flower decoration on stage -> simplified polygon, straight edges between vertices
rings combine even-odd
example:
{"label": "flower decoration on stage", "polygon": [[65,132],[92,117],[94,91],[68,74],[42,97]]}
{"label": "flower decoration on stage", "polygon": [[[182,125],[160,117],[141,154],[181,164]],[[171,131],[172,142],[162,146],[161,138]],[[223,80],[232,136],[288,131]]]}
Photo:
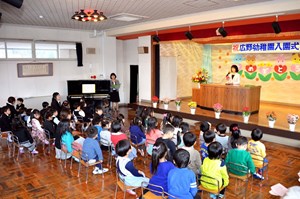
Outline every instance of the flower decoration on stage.
{"label": "flower decoration on stage", "polygon": [[213,105],[213,107],[214,111],[218,113],[222,111],[223,107],[220,103],[217,103]]}
{"label": "flower decoration on stage", "polygon": [[156,96],[153,96],[152,98],[152,102],[157,103],[159,100],[160,99]]}
{"label": "flower decoration on stage", "polygon": [[197,103],[194,101],[192,101],[188,103],[188,105],[191,109],[195,109],[197,107]]}
{"label": "flower decoration on stage", "polygon": [[181,104],[181,99],[180,98],[176,98],[175,100],[175,104],[176,106],[180,106]]}
{"label": "flower decoration on stage", "polygon": [[207,83],[209,77],[208,75],[208,71],[205,69],[202,68],[198,71],[192,76],[192,82],[197,83]]}
{"label": "flower decoration on stage", "polygon": [[260,80],[265,82],[270,80],[272,76],[272,64],[267,62],[263,62],[258,64],[259,68],[259,72],[260,72],[258,75]]}
{"label": "flower decoration on stage", "polygon": [[170,99],[166,97],[164,98],[163,98],[162,102],[163,100],[163,104],[169,104],[170,100]]}
{"label": "flower decoration on stage", "polygon": [[288,114],[287,119],[288,123],[291,124],[296,124],[299,119],[299,115],[293,114]]}
{"label": "flower decoration on stage", "polygon": [[266,116],[269,121],[276,121],[277,117],[276,113],[273,111],[266,113]]}
{"label": "flower decoration on stage", "polygon": [[244,107],[242,111],[243,117],[248,117],[250,114],[249,107]]}

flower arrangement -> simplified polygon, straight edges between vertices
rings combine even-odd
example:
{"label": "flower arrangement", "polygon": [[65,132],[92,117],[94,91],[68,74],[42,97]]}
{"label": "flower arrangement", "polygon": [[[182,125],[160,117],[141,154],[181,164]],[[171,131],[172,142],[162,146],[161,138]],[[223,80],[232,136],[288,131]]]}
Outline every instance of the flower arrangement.
{"label": "flower arrangement", "polygon": [[213,107],[214,111],[218,113],[222,111],[223,106],[219,103],[217,103],[213,105]]}
{"label": "flower arrangement", "polygon": [[162,100],[164,104],[169,104],[170,100],[169,98],[165,97],[166,98],[162,98],[164,99]]}
{"label": "flower arrangement", "polygon": [[248,117],[250,114],[249,107],[244,107],[242,111],[243,117]]}
{"label": "flower arrangement", "polygon": [[192,82],[197,83],[207,83],[209,77],[208,75],[208,71],[205,69],[200,69],[199,71],[192,76]]}
{"label": "flower arrangement", "polygon": [[299,119],[299,115],[293,114],[288,114],[287,119],[288,123],[291,124],[296,124],[296,123]]}
{"label": "flower arrangement", "polygon": [[181,99],[180,98],[176,98],[175,100],[175,104],[176,106],[180,106],[181,104]]}
{"label": "flower arrangement", "polygon": [[266,116],[269,121],[276,121],[277,117],[276,113],[273,111],[271,112],[266,113]]}
{"label": "flower arrangement", "polygon": [[159,100],[157,96],[153,96],[152,98],[152,102],[157,103]]}
{"label": "flower arrangement", "polygon": [[188,105],[191,109],[195,109],[197,107],[197,103],[194,101],[192,101],[188,103]]}

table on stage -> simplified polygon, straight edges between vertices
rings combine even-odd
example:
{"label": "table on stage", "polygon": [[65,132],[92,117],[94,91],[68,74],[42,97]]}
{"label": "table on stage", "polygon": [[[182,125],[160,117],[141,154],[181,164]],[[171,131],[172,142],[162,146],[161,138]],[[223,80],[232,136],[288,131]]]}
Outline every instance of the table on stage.
{"label": "table on stage", "polygon": [[232,85],[210,84],[201,84],[201,88],[193,88],[192,95],[192,100],[195,101],[200,108],[208,109],[212,109],[212,108],[215,103],[219,103],[223,105],[223,112],[242,113],[243,107],[249,107],[249,111],[252,113],[256,113],[259,111],[260,101],[260,94],[261,86],[254,86],[250,85],[246,86],[240,85]]}

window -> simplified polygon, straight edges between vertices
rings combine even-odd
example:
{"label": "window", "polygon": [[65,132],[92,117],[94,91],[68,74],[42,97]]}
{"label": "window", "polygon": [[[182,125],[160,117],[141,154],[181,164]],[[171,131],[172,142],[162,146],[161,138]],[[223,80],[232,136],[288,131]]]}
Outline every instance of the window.
{"label": "window", "polygon": [[57,48],[57,44],[55,43],[37,43],[35,44],[35,48],[36,58],[39,59],[57,59],[58,57]]}
{"label": "window", "polygon": [[32,58],[32,43],[30,42],[21,42],[15,41],[17,42],[6,42],[7,48],[7,58]]}
{"label": "window", "polygon": [[0,59],[6,58],[5,47],[5,43],[4,42],[0,42]]}
{"label": "window", "polygon": [[76,57],[76,47],[75,43],[73,44],[67,44],[59,43],[59,58],[62,59],[75,59]]}

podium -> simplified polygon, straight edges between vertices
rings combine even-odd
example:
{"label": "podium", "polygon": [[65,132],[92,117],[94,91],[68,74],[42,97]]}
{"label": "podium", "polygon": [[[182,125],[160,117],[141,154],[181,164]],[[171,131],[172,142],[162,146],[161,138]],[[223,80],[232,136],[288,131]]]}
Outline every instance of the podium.
{"label": "podium", "polygon": [[196,102],[199,107],[205,109],[211,109],[212,111],[214,103],[219,103],[223,105],[223,110],[221,111],[232,113],[236,113],[241,114],[244,107],[249,107],[249,112],[253,113],[257,113],[259,111],[260,101],[260,94],[261,86],[226,85],[216,84],[201,84],[201,88],[193,88],[192,95],[192,100]]}

